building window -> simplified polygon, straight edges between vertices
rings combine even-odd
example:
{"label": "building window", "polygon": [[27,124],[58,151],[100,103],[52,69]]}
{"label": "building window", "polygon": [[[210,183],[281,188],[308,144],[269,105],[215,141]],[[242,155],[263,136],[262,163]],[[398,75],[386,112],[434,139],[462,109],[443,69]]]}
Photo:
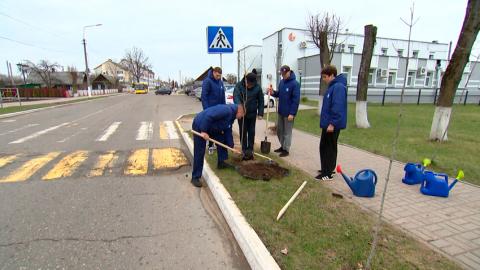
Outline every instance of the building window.
{"label": "building window", "polygon": [[387,56],[388,48],[381,48],[381,52],[382,56]]}
{"label": "building window", "polygon": [[340,52],[343,53],[345,52],[345,44],[340,44]]}
{"label": "building window", "polygon": [[348,48],[349,48],[349,52],[353,54],[354,52],[354,45],[349,45]]}
{"label": "building window", "polygon": [[346,79],[347,81],[347,85],[350,85],[351,69],[352,68],[348,66],[344,66],[343,68],[343,72],[341,73],[345,74]]}
{"label": "building window", "polygon": [[433,72],[427,72],[425,77],[425,81],[424,86],[429,87],[431,86],[432,76],[433,78]]}
{"label": "building window", "polygon": [[398,56],[399,57],[403,57],[403,54],[404,50],[403,49],[399,49],[397,50]]}
{"label": "building window", "polygon": [[369,72],[368,79],[368,83],[369,85],[373,85],[374,83],[374,75],[375,69],[370,69]]}
{"label": "building window", "polygon": [[413,58],[418,58],[419,56],[419,51],[418,50],[414,50],[412,54],[413,54]]}
{"label": "building window", "polygon": [[388,74],[388,78],[387,85],[390,86],[391,86],[395,87],[396,79],[396,72],[392,72],[391,70]]}
{"label": "building window", "polygon": [[408,73],[407,80],[407,86],[412,87],[414,86],[415,74],[417,72],[413,71],[409,71]]}
{"label": "building window", "polygon": [[432,51],[429,55],[429,59],[432,60],[434,59],[434,54]]}

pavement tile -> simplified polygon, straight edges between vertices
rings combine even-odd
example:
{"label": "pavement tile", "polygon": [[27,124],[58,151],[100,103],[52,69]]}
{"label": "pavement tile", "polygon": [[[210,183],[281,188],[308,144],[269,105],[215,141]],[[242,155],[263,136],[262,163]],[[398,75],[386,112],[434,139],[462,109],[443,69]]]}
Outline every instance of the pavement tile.
{"label": "pavement tile", "polygon": [[468,255],[470,255],[470,253],[465,253],[467,254],[463,254],[456,256],[456,260],[457,259],[461,262],[469,267],[471,267],[471,269],[476,269],[474,270],[480,269],[480,262],[479,262],[474,258],[473,260],[472,257]]}
{"label": "pavement tile", "polygon": [[465,250],[455,245],[451,245],[443,248],[441,249],[449,255],[454,256],[465,252]]}
{"label": "pavement tile", "polygon": [[440,239],[432,241],[429,243],[438,248],[443,248],[451,245],[451,243],[443,239]]}

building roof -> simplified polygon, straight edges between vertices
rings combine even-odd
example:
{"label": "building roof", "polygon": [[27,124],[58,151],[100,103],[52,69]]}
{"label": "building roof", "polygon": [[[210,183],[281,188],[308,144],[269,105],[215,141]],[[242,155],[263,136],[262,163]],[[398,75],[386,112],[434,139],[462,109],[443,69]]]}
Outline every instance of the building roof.
{"label": "building roof", "polygon": [[[52,84],[53,85],[72,85],[72,76],[71,72],[52,72],[50,76]],[[33,72],[32,73],[31,72],[26,80],[29,83],[45,84],[45,83],[42,79],[37,73]],[[76,84],[82,84],[84,79],[85,73],[83,72],[76,72],[77,74],[77,80]]]}
{"label": "building roof", "polygon": [[92,81],[92,83],[102,81],[107,81],[112,84],[115,84],[116,81],[115,78],[109,75],[103,74],[98,74]]}
{"label": "building roof", "polygon": [[105,61],[101,64],[94,68],[94,70],[101,67],[103,65],[107,63],[108,62],[112,63],[112,64],[121,69],[126,71],[127,69],[126,67],[121,64],[117,63],[110,59],[109,59]]}
{"label": "building roof", "polygon": [[[203,81],[208,74],[209,71],[213,69],[213,67],[210,67],[206,69],[200,76],[195,79],[195,81]],[[222,80],[224,81],[228,81],[223,77],[222,75]]]}

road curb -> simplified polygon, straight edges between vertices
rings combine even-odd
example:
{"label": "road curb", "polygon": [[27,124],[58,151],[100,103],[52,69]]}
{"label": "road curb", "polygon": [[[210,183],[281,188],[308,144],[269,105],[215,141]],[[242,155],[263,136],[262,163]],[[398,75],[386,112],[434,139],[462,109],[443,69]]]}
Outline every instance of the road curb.
{"label": "road curb", "polygon": [[[271,270],[280,269],[280,268],[259,237],[244,217],[231,196],[223,185],[220,180],[211,169],[207,162],[205,162],[202,175],[211,191],[220,209],[244,255],[252,269],[266,269]],[[179,131],[193,157],[193,142],[188,133],[185,132],[178,121],[183,115],[175,120],[175,122]]]}
{"label": "road curb", "polygon": [[[85,98],[85,100],[76,102],[72,102],[64,104],[56,105],[52,106],[48,106],[36,109],[27,110],[13,113],[5,114],[0,115],[0,119],[8,118],[22,115],[45,110],[50,109],[62,107],[71,105],[80,104],[97,100],[98,99],[91,99]],[[111,94],[113,95],[109,95],[105,96],[105,98],[117,96],[122,95],[120,94]]]}

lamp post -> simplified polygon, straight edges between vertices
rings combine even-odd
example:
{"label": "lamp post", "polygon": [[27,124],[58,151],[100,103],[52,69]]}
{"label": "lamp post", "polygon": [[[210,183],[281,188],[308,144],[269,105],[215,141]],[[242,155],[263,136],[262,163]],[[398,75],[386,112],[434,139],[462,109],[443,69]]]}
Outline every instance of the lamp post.
{"label": "lamp post", "polygon": [[89,72],[87,56],[86,45],[86,28],[97,27],[102,26],[102,24],[96,24],[92,25],[88,25],[83,27],[83,44],[84,50],[85,66],[86,66],[85,70],[87,82],[88,96],[91,97],[91,89],[89,81]]}

